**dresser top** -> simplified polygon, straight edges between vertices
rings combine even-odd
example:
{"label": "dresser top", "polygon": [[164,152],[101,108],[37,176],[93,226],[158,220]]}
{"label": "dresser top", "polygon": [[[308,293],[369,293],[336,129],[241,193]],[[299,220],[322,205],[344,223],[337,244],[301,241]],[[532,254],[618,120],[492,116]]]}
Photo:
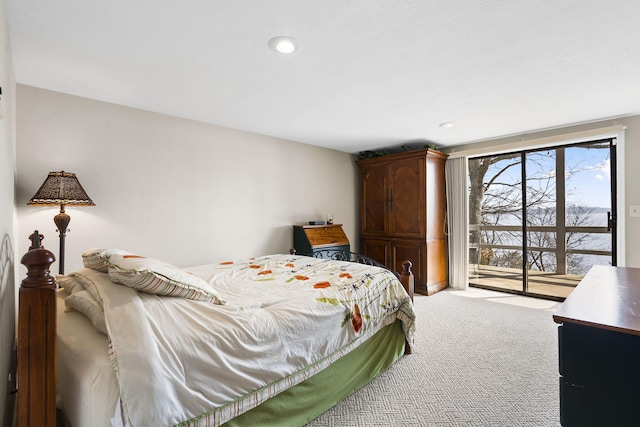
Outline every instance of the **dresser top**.
{"label": "dresser top", "polygon": [[611,267],[607,266],[594,266],[565,301],[553,316],[556,323],[568,322],[636,335],[640,335],[640,268]]}

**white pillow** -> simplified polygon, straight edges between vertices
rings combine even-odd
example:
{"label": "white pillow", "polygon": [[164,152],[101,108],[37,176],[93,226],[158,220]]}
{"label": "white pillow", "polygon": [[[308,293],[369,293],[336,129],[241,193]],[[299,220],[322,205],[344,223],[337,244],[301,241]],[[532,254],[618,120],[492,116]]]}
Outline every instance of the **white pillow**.
{"label": "white pillow", "polygon": [[94,272],[87,269],[79,270],[71,274],[89,293],[98,304],[102,307],[103,305],[103,300],[99,292],[97,287],[94,283],[89,276],[92,274],[99,274]]}
{"label": "white pillow", "polygon": [[61,274],[56,275],[55,280],[58,285],[65,290],[70,294],[81,291],[85,290],[84,286],[75,278],[73,273],[67,275],[59,275]]}
{"label": "white pillow", "polygon": [[95,248],[86,251],[82,253],[83,263],[84,267],[88,268],[105,273],[109,272],[108,271],[108,263],[109,257],[113,254],[126,254],[130,252],[120,249],[107,249]]}
{"label": "white pillow", "polygon": [[158,295],[179,297],[199,301],[210,302],[218,304],[225,304],[214,289],[205,280],[169,264],[155,259],[142,257],[135,255],[126,255],[112,254],[109,258],[109,277],[113,282],[123,284],[139,291]]}
{"label": "white pillow", "polygon": [[105,334],[107,333],[105,318],[103,309],[95,300],[87,290],[85,290],[76,292],[65,298],[65,306],[69,309],[75,310],[85,315],[92,323],[96,329]]}

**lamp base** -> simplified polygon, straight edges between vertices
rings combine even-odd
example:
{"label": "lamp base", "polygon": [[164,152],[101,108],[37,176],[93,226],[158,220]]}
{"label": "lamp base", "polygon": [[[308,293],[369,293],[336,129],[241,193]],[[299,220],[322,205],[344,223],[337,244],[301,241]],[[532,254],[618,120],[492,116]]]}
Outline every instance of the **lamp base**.
{"label": "lamp base", "polygon": [[66,232],[69,231],[67,228],[70,222],[70,216],[65,213],[64,205],[60,205],[60,213],[54,217],[54,222],[57,226],[57,230],[59,233],[60,244],[59,251],[59,274],[64,274],[65,247],[65,242]]}

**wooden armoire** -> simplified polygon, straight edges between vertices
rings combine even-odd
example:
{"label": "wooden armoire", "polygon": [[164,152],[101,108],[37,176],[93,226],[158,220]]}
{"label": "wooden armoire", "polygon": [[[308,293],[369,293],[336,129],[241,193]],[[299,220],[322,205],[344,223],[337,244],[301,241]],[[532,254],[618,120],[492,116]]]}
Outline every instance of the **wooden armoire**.
{"label": "wooden armoire", "polygon": [[412,261],[415,278],[415,290],[420,293],[430,295],[447,287],[447,243],[445,217],[445,163],[447,155],[436,150],[424,149],[356,161],[360,175],[360,252],[396,271],[401,271],[401,262],[408,260]]}

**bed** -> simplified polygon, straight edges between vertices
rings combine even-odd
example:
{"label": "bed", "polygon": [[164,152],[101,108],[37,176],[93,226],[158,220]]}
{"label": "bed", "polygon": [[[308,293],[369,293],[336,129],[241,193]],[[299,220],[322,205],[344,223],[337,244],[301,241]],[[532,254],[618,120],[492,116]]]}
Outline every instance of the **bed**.
{"label": "bed", "polygon": [[[30,285],[40,280],[45,286],[30,286],[27,290],[43,289],[54,303],[57,363],[43,377],[56,378],[57,388],[53,393],[67,423],[73,426],[114,426],[177,425],[184,426],[303,425],[379,375],[412,347],[415,315],[410,295],[405,288],[411,280],[410,263],[405,263],[404,284],[389,270],[363,263],[310,257],[290,253],[221,261],[180,270],[161,261],[114,249],[94,249],[83,254],[84,269],[56,278],[55,285],[39,266],[39,276],[26,260]],[[44,249],[33,248],[24,257],[47,257]],[[20,313],[29,306],[21,297]],[[19,416],[22,385],[18,395]],[[19,365],[24,364],[19,350]],[[53,399],[49,390],[45,399]]]}

